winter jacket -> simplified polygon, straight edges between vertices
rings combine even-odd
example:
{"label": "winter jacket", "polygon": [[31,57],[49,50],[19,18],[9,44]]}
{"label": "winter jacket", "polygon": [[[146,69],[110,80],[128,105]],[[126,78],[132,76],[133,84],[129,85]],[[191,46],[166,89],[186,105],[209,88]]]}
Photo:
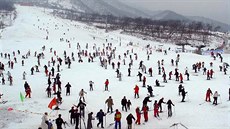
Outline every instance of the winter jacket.
{"label": "winter jacket", "polygon": [[214,97],[218,97],[219,96],[218,92],[215,92],[213,96]]}
{"label": "winter jacket", "polygon": [[123,98],[121,102],[121,105],[125,106],[127,103],[127,99]]}
{"label": "winter jacket", "polygon": [[108,107],[112,107],[113,104],[114,106],[113,101],[113,99],[111,98],[109,98],[104,102],[107,103]]}
{"label": "winter jacket", "polygon": [[48,121],[48,116],[47,115],[43,115],[41,124],[41,128],[44,129],[48,129],[48,123],[47,125]]}
{"label": "winter jacket", "polygon": [[137,93],[139,92],[139,87],[136,85],[134,89],[134,92]]}
{"label": "winter jacket", "polygon": [[132,119],[135,120],[134,116],[131,114],[130,114],[126,117],[127,123],[127,124],[131,125],[132,123]]}
{"label": "winter jacket", "polygon": [[115,114],[114,119],[116,121],[120,121],[121,119],[121,114],[118,110]]}
{"label": "winter jacket", "polygon": [[96,116],[98,118],[96,119],[103,120],[103,118],[105,115],[106,114],[102,111],[99,111],[101,112],[98,112]]}

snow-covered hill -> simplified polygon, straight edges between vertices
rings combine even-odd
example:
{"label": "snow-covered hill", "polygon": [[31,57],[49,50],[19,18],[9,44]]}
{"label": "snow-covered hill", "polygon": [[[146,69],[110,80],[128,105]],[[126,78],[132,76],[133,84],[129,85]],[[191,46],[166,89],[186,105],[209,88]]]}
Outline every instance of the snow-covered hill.
{"label": "snow-covered hill", "polygon": [[[78,104],[79,92],[83,88],[87,93],[85,97],[87,103],[86,113],[93,112],[93,116],[101,109],[106,110],[105,100],[111,95],[114,100],[114,110],[119,109],[122,114],[122,129],[127,129],[126,116],[131,112],[136,118],[135,111],[136,107],[141,107],[143,99],[148,95],[147,88],[142,87],[142,82],[139,82],[137,76],[140,61],[142,60],[147,69],[153,67],[153,78],[147,74],[143,73],[146,78],[146,84],[153,86],[153,94],[156,95],[148,105],[151,111],[149,111],[149,121],[144,124],[132,126],[136,129],[168,129],[175,123],[182,123],[190,129],[230,129],[229,118],[230,107],[228,89],[229,91],[229,70],[225,76],[224,73],[219,71],[219,65],[222,65],[218,57],[215,61],[208,55],[198,55],[191,53],[176,53],[177,46],[144,40],[114,32],[105,33],[105,30],[101,30],[84,24],[54,17],[49,13],[53,10],[44,10],[43,8],[31,7],[17,6],[18,16],[13,25],[5,29],[0,40],[0,52],[4,54],[9,53],[11,57],[10,60],[14,62],[13,57],[13,51],[17,60],[13,69],[9,68],[7,64],[9,59],[0,56],[1,61],[5,66],[4,76],[6,80],[6,85],[0,84],[0,93],[3,93],[1,100],[8,100],[7,104],[0,104],[0,129],[35,129],[40,126],[42,114],[48,111],[50,119],[56,119],[58,114],[62,114],[63,119],[69,122],[69,111],[73,104]],[[47,107],[49,103],[55,95],[50,98],[46,95],[47,81],[43,66],[48,64],[52,57],[55,61],[59,57],[64,59],[63,51],[67,51],[67,57],[74,53],[75,62],[73,60],[70,69],[64,64],[60,66],[61,71],[62,93],[63,103],[59,107],[63,110],[53,111]],[[116,78],[115,68],[114,70],[110,64],[107,69],[100,66],[99,56],[95,57],[93,62],[88,62],[89,56],[81,55],[83,62],[79,63],[78,51],[87,50],[88,54],[96,52],[95,48],[100,52],[104,51],[109,54],[111,50],[105,47],[111,43],[111,49],[115,49],[115,57],[111,60],[116,64],[121,63],[122,82]],[[162,83],[162,75],[158,75],[158,60],[164,60],[164,68],[168,77],[168,73],[178,68],[179,72],[183,74],[187,66],[191,79],[187,81],[185,76],[183,85],[188,93],[184,103],[181,103],[181,96],[178,96],[178,86],[180,83],[176,81],[174,76],[166,83]],[[165,102],[170,98],[175,105],[173,108],[173,117],[167,118],[167,106],[163,105],[163,113],[160,113],[161,120],[156,119],[153,115],[153,101],[158,100],[164,96]],[[202,61],[207,69],[213,69],[215,73],[212,80],[206,80],[206,75],[202,74],[202,70],[195,74],[192,68],[192,64]],[[22,75],[24,71],[27,73],[26,80],[32,88],[32,98],[26,98],[24,102],[20,101],[19,92],[25,94],[24,86],[25,80],[22,80]],[[220,95],[217,106],[212,105],[212,103],[204,102],[207,88],[209,88],[213,91],[218,91]],[[125,96],[132,102],[131,109],[127,112],[121,110],[120,100]],[[37,57],[34,56],[35,52],[44,54],[44,58],[41,59],[41,65],[37,67],[41,70],[31,75],[31,68],[38,64]],[[109,124],[114,122],[114,114],[106,116],[106,128],[112,129],[114,126],[108,127]],[[140,99],[134,99],[134,91],[133,89],[136,84],[140,87]],[[68,82],[72,85],[70,97],[65,95],[65,86]],[[171,59],[176,59],[177,54],[180,54],[180,59],[178,67],[171,65]],[[126,76],[129,62],[132,55],[133,65],[131,69],[131,77]],[[9,70],[13,77],[13,85],[9,87],[9,82],[6,75]],[[222,54],[224,61],[230,64],[230,54]],[[104,90],[104,83],[107,78],[110,82],[109,87],[109,92]],[[89,80],[94,81],[94,91],[89,91]],[[154,87],[157,78],[164,87]],[[54,66],[56,75],[57,71],[57,64],[52,66],[48,67],[49,72]],[[147,59],[147,51],[153,51],[148,61]],[[30,56],[24,60],[22,56],[26,54],[30,51]],[[93,128],[96,128],[97,120],[93,120]],[[167,50],[167,56],[158,50]],[[73,129],[75,125],[71,125],[65,129]],[[101,58],[107,59],[107,55],[101,55]],[[123,55],[129,51],[127,59]],[[208,64],[213,61],[213,68]],[[78,43],[81,47],[81,50],[77,49]],[[21,63],[23,59],[25,63],[23,67]],[[150,48],[146,49],[147,44],[150,44]],[[143,116],[140,123],[144,123]],[[121,55],[121,60],[118,59],[118,55]],[[134,45],[128,45],[131,41]],[[45,45],[45,51],[41,48]],[[16,52],[20,49],[20,55]],[[122,64],[125,59],[126,65]],[[65,41],[60,41],[61,37]],[[179,124],[178,128],[183,128]],[[88,43],[88,49],[85,47]],[[53,54],[56,50],[56,55]],[[137,54],[137,61],[135,58]]]}

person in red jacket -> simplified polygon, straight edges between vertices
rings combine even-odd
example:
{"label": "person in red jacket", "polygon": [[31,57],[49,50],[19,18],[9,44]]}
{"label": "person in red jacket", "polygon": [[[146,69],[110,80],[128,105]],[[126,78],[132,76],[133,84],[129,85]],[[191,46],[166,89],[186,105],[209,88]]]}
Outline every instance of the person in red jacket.
{"label": "person in red jacket", "polygon": [[134,89],[134,93],[135,93],[134,97],[137,98],[139,98],[139,88],[137,84]]}
{"label": "person in red jacket", "polygon": [[31,90],[30,86],[28,86],[25,91],[26,93],[25,99],[27,97],[28,95],[30,99],[31,97]]}
{"label": "person in red jacket", "polygon": [[149,107],[146,105],[144,105],[142,109],[143,111],[145,122],[149,121],[148,120],[148,115]]}
{"label": "person in red jacket", "polygon": [[183,83],[183,76],[181,72],[180,75],[180,83]]}
{"label": "person in red jacket", "polygon": [[214,72],[212,68],[210,71],[210,78],[214,78],[213,77]]}
{"label": "person in red jacket", "polygon": [[206,97],[205,101],[210,102],[211,102],[210,97],[213,93],[212,92],[210,88],[209,87],[206,93]]}
{"label": "person in red jacket", "polygon": [[109,80],[107,78],[104,84],[105,84],[105,91],[108,91]]}
{"label": "person in red jacket", "polygon": [[118,110],[117,108],[116,111],[114,118],[115,122],[115,129],[118,129],[117,127],[119,124],[119,129],[120,129],[121,129],[121,114]]}
{"label": "person in red jacket", "polygon": [[135,123],[139,125],[140,125],[141,113],[140,108],[138,106],[135,111],[136,111],[136,113],[137,119]]}
{"label": "person in red jacket", "polygon": [[154,105],[154,117],[159,117],[159,110],[158,112],[159,107],[157,101],[158,100],[155,100]]}

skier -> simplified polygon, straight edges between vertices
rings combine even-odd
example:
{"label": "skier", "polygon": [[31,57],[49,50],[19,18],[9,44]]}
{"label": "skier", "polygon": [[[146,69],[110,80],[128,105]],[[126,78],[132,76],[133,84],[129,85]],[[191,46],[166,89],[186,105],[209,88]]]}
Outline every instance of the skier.
{"label": "skier", "polygon": [[143,80],[143,87],[146,87],[146,77],[144,75]]}
{"label": "skier", "polygon": [[155,85],[158,86],[160,86],[159,80],[157,78],[155,81]]}
{"label": "skier", "polygon": [[164,71],[162,76],[163,78],[163,82],[166,83],[167,83],[166,74]]}
{"label": "skier", "polygon": [[131,68],[128,68],[128,76],[132,76],[130,75],[131,73]]}
{"label": "skier", "polygon": [[143,108],[146,104],[147,105],[148,102],[152,102],[150,99],[149,101],[150,97],[151,96],[148,96],[144,98],[143,102],[143,106],[142,106]]}
{"label": "skier", "polygon": [[166,104],[168,105],[168,117],[171,117],[172,115],[172,104],[174,107],[174,105],[170,99],[169,99]]}
{"label": "skier", "polygon": [[183,87],[181,83],[178,87],[178,91],[179,97],[181,93],[183,88]]}
{"label": "skier", "polygon": [[160,108],[160,113],[164,112],[162,110],[162,103],[165,103],[164,100],[163,96],[158,102],[159,110]]}
{"label": "skier", "polygon": [[105,105],[107,102],[108,110],[107,108],[107,113],[109,113],[109,108],[111,111],[112,114],[113,112],[113,108],[111,107],[115,104],[113,104],[113,100],[111,96],[109,96],[109,98],[105,101]]}
{"label": "skier", "polygon": [[132,129],[132,120],[134,120],[135,122],[135,120],[134,116],[130,113],[126,118],[128,126],[128,129]]}
{"label": "skier", "polygon": [[124,107],[126,112],[127,112],[127,100],[125,96],[124,97],[121,101],[122,109],[122,111],[124,111]]}
{"label": "skier", "polygon": [[186,93],[184,88],[182,88],[181,91],[182,97],[182,101],[180,102],[186,102],[184,100],[187,93],[187,91]]}
{"label": "skier", "polygon": [[35,74],[34,73],[34,67],[32,67],[31,70],[31,75]]}
{"label": "skier", "polygon": [[82,89],[81,90],[79,93],[79,100],[83,99],[83,102],[85,102],[85,100],[84,95],[88,93],[86,92]]}
{"label": "skier", "polygon": [[145,106],[143,106],[142,110],[144,115],[144,119],[146,119],[143,121],[147,122],[148,120],[148,114],[149,108],[146,104]]}
{"label": "skier", "polygon": [[24,70],[23,75],[23,80],[26,80],[26,72]]}
{"label": "skier", "polygon": [[91,91],[93,91],[93,86],[94,82],[90,80],[89,82],[90,90]]}
{"label": "skier", "polygon": [[3,75],[2,80],[2,85],[5,85],[5,80]]}
{"label": "skier", "polygon": [[49,113],[45,112],[42,117],[42,119],[41,126],[39,126],[43,129],[48,129],[48,123],[49,125],[48,120],[48,114]]}
{"label": "skier", "polygon": [[74,115],[75,111],[74,107],[73,107],[69,110],[70,116],[70,122],[71,124],[75,124],[75,115],[74,117],[75,113]]}
{"label": "skier", "polygon": [[209,87],[206,93],[206,97],[205,101],[210,102],[211,102],[210,96],[213,94],[210,88]]}
{"label": "skier", "polygon": [[154,106],[154,117],[159,117],[159,110],[158,112],[159,107],[157,101],[156,99],[153,106]]}
{"label": "skier", "polygon": [[139,71],[137,76],[139,77],[139,81],[142,81],[142,72],[141,74]]}
{"label": "skier", "polygon": [[153,90],[151,86],[149,85],[147,85],[147,89],[150,95],[150,97],[153,97]]}
{"label": "skier", "polygon": [[149,72],[150,77],[152,77],[152,68],[149,68],[148,72]]}
{"label": "skier", "polygon": [[74,118],[76,122],[75,129],[80,129],[78,128],[79,124],[79,121],[81,117],[80,113],[78,113],[78,109],[76,108],[74,112]]}
{"label": "skier", "polygon": [[27,95],[30,99],[31,97],[31,90],[30,86],[28,86],[25,91],[26,91],[26,95],[25,98],[27,98]]}
{"label": "skier", "polygon": [[115,72],[116,72],[117,76],[117,78],[119,78],[119,74],[120,72],[118,68],[117,68]]}
{"label": "skier", "polygon": [[105,84],[105,91],[108,91],[109,80],[107,78],[104,84]]}
{"label": "skier", "polygon": [[64,120],[61,118],[61,114],[59,114],[57,119],[56,120],[57,129],[62,129],[62,124],[65,124]]}
{"label": "skier", "polygon": [[134,94],[135,92],[134,97],[135,98],[139,98],[139,88],[137,84],[134,89]]}
{"label": "skier", "polygon": [[104,110],[100,109],[101,110],[97,113],[96,118],[98,119],[99,123],[97,125],[98,128],[101,123],[101,128],[105,128],[103,126],[103,117],[107,115],[102,111]]}
{"label": "skier", "polygon": [[216,90],[213,96],[214,99],[213,104],[213,105],[217,105],[217,100],[219,95],[220,96]]}
{"label": "skier", "polygon": [[[69,93],[70,96],[70,89],[71,85],[68,83],[70,82],[68,82],[65,87],[66,87],[66,97]],[[84,99],[83,98],[83,100],[84,100]]]}
{"label": "skier", "polygon": [[136,111],[137,120],[136,120],[135,124],[136,124],[140,125],[141,113],[140,108],[138,106],[135,111]]}
{"label": "skier", "polygon": [[169,80],[171,80],[172,72],[171,70],[169,73]]}
{"label": "skier", "polygon": [[14,85],[13,84],[13,77],[11,76],[9,76],[10,86]]}
{"label": "skier", "polygon": [[183,83],[183,76],[181,72],[179,76],[180,80],[180,83]]}
{"label": "skier", "polygon": [[92,120],[94,120],[94,117],[92,116],[93,114],[93,112],[90,112],[88,115],[87,125],[87,129],[92,129],[93,128],[92,124]]}
{"label": "skier", "polygon": [[115,129],[118,129],[117,127],[119,124],[119,129],[120,129],[121,129],[121,114],[118,110],[117,108],[116,111],[114,118],[115,122]]}
{"label": "skier", "polygon": [[46,89],[47,95],[49,99],[51,96],[51,89],[49,85]]}
{"label": "skier", "polygon": [[128,100],[127,105],[127,109],[130,110],[130,106],[132,105],[130,100]]}
{"label": "skier", "polygon": [[213,77],[214,72],[212,68],[210,71],[210,78],[214,78]]}
{"label": "skier", "polygon": [[77,108],[80,107],[80,113],[83,118],[85,117],[85,109],[86,105],[83,101],[82,103],[82,100],[79,100],[79,102],[77,106]]}
{"label": "skier", "polygon": [[122,76],[121,71],[118,75],[119,81],[122,81]]}

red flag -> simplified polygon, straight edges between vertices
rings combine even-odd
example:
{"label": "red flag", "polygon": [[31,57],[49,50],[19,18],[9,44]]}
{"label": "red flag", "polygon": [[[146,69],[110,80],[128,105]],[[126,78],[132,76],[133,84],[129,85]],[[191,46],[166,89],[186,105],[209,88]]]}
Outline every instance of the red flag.
{"label": "red flag", "polygon": [[52,109],[53,106],[57,104],[56,101],[56,97],[54,97],[51,101],[48,106],[48,108]]}

